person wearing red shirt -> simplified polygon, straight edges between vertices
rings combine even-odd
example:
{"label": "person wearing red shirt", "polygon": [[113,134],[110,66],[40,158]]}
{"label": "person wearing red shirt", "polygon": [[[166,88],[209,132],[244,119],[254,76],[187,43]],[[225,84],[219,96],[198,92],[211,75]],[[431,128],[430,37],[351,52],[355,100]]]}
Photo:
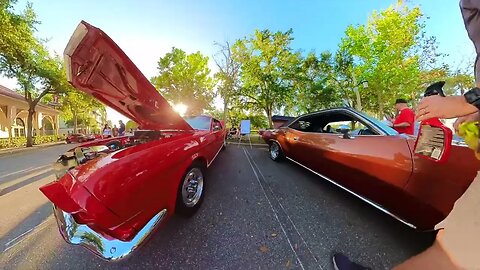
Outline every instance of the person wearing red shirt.
{"label": "person wearing red shirt", "polygon": [[393,123],[392,126],[397,132],[412,135],[414,135],[414,129],[415,115],[414,111],[410,108],[408,106],[406,100],[402,99],[397,99],[395,105],[395,106],[397,110],[397,117],[391,121]]}

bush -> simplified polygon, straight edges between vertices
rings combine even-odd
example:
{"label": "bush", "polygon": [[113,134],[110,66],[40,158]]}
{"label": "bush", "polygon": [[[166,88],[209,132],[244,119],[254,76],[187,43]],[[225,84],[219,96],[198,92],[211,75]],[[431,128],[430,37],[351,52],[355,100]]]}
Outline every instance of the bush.
{"label": "bush", "polygon": [[[0,138],[0,149],[9,148],[24,147],[26,144],[26,137],[15,137],[13,138]],[[60,136],[54,135],[47,135],[43,136],[35,136],[33,139],[33,144],[35,145],[47,143],[60,141],[64,139]]]}

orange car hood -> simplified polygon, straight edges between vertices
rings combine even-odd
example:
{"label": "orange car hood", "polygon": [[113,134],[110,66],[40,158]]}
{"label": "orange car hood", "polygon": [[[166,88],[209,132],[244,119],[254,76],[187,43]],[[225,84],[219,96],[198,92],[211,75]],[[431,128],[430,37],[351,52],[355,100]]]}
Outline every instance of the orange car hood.
{"label": "orange car hood", "polygon": [[172,108],[168,103],[112,39],[101,30],[83,21],[77,27],[69,41],[64,53],[68,81],[76,88],[91,95],[105,104],[138,123],[142,129],[160,130],[164,129],[179,130],[192,130],[191,126],[177,113]]}

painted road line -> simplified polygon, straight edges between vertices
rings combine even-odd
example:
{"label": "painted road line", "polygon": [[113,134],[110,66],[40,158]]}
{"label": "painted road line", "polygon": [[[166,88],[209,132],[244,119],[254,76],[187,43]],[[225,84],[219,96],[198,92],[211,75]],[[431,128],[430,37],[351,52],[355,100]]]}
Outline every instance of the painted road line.
{"label": "painted road line", "polygon": [[[278,199],[276,199],[277,202],[280,207],[285,214],[290,223],[292,224],[295,231],[298,235],[310,254],[313,258],[318,265],[319,263],[319,262],[312,251],[299,231],[297,227],[291,218],[287,213],[284,207]],[[251,160],[263,179],[266,179],[255,160],[254,159],[248,151],[247,152],[247,153]],[[274,194],[274,192],[270,186],[271,185],[266,185],[269,190],[270,190],[271,194]],[[322,269],[320,265],[319,265],[320,269]]]}
{"label": "painted road line", "polygon": [[47,227],[47,222],[50,221],[52,216],[48,216],[43,222],[14,238],[5,244],[5,249],[2,251],[5,252],[14,247],[30,237],[41,231]]}
{"label": "painted road line", "polygon": [[303,236],[301,235],[293,221],[281,203],[277,196],[266,181],[264,176],[259,167],[249,152],[244,147],[243,149],[250,164],[260,186],[261,186],[265,196],[275,214],[275,216],[288,240],[289,244],[294,243],[296,248],[294,250],[301,267],[306,269],[310,269],[314,268],[323,269],[319,262],[307,244]]}
{"label": "painted road line", "polygon": [[11,176],[17,174],[24,173],[28,172],[42,169],[47,167],[51,167],[52,165],[50,164],[48,164],[43,166],[37,167],[29,167],[29,168],[14,172],[2,175],[1,174],[0,183],[2,179],[3,178],[7,178],[5,177]]}
{"label": "painted road line", "polygon": [[277,212],[273,206],[272,203],[267,194],[263,184],[262,184],[256,171],[249,157],[245,148],[243,148],[246,158],[250,165],[259,185],[261,186],[263,193],[281,229],[291,249],[295,255],[297,261],[302,269],[305,270],[305,268],[296,251],[283,225],[278,216]]}
{"label": "painted road line", "polygon": [[53,168],[50,167],[50,164],[49,167],[51,168],[48,168],[38,171],[35,172],[22,177],[5,182],[0,184],[0,192],[5,189],[6,189],[15,185],[31,179],[34,177],[41,175],[48,172],[53,171]]}

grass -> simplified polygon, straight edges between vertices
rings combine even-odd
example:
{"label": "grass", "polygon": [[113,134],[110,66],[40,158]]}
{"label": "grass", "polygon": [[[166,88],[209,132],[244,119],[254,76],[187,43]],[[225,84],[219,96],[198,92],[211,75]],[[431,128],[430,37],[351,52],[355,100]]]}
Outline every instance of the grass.
{"label": "grass", "polygon": [[[251,143],[254,144],[265,144],[265,142],[261,137],[259,134],[251,134],[250,137]],[[231,139],[227,139],[228,142],[237,143],[239,142],[239,138],[233,138]],[[248,138],[248,136],[243,136],[242,140],[241,138],[241,143],[249,143]]]}

